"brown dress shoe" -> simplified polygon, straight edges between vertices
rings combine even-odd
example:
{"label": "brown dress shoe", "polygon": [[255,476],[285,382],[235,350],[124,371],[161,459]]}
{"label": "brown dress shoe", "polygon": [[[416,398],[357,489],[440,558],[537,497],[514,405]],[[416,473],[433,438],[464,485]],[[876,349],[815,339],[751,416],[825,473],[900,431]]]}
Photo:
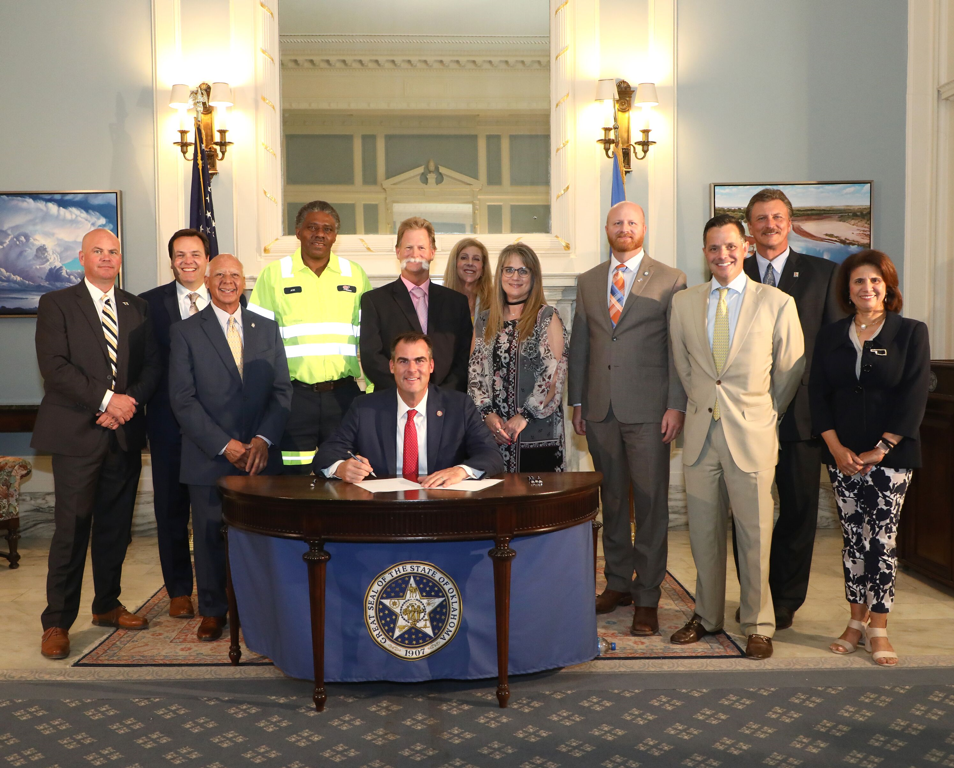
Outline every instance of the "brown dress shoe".
{"label": "brown dress shoe", "polygon": [[203,616],[199,627],[197,631],[197,639],[201,641],[214,641],[219,639],[222,635],[222,631],[227,622],[226,617],[213,617]]}
{"label": "brown dress shoe", "polygon": [[751,634],[748,638],[745,654],[748,658],[759,660],[770,658],[773,652],[773,646],[771,638],[757,634]]}
{"label": "brown dress shoe", "polygon": [[657,607],[636,606],[631,628],[631,636],[651,636],[656,634],[659,630],[657,611]]}
{"label": "brown dress shoe", "polygon": [[93,614],[92,623],[97,626],[113,627],[130,630],[140,630],[148,628],[148,620],[135,614],[130,613],[124,606],[120,605],[105,614]]}
{"label": "brown dress shoe", "polygon": [[62,659],[68,657],[70,650],[70,642],[67,630],[57,627],[51,627],[44,632],[41,639],[41,652],[44,657],[51,659]]}
{"label": "brown dress shoe", "polygon": [[181,596],[171,598],[169,610],[170,617],[175,618],[189,619],[194,618],[195,613],[193,605],[191,600],[191,596]]}
{"label": "brown dress shoe", "polygon": [[601,594],[596,596],[596,613],[610,613],[618,606],[627,606],[632,604],[632,596],[626,592],[621,592],[609,589],[605,589]]}
{"label": "brown dress shoe", "polygon": [[671,637],[671,643],[676,644],[685,645],[697,642],[703,637],[710,634],[715,634],[705,628],[701,622],[700,618],[694,614],[690,620],[680,629],[675,632]]}

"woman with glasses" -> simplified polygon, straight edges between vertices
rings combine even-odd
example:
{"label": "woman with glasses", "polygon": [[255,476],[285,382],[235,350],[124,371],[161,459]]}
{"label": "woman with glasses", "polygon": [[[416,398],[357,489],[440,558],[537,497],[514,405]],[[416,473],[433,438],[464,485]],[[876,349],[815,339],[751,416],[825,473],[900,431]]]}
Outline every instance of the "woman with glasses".
{"label": "woman with glasses", "polygon": [[543,293],[541,266],[537,254],[526,245],[518,243],[504,248],[498,259],[490,307],[477,316],[469,372],[468,391],[500,448],[507,472],[557,472],[565,470],[565,447],[562,394],[567,371],[567,333],[556,309],[546,304]]}
{"label": "woman with glasses", "polygon": [[479,240],[472,238],[465,238],[456,243],[450,252],[444,275],[444,286],[463,294],[468,298],[472,323],[483,309],[489,308],[493,286],[489,265],[488,250]]}

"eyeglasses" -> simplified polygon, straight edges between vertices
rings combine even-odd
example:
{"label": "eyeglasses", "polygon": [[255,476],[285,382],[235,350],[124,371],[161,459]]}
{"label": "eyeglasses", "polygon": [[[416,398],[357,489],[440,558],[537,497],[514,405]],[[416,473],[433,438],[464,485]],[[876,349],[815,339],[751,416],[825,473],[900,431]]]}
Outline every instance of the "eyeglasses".
{"label": "eyeglasses", "polygon": [[516,268],[509,266],[503,267],[503,275],[511,276],[515,273],[521,277],[525,277],[530,274],[530,270],[525,267]]}

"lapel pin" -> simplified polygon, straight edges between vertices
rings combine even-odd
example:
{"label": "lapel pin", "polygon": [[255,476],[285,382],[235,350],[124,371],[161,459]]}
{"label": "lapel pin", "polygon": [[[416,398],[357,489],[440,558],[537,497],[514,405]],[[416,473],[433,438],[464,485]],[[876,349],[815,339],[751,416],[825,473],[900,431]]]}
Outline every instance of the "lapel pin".
{"label": "lapel pin", "polygon": [[251,324],[252,329],[253,328],[255,327],[255,323],[253,321]]}
{"label": "lapel pin", "polygon": [[436,416],[438,417],[442,417],[443,413],[443,412],[439,410],[436,412]]}
{"label": "lapel pin", "polygon": [[642,274],[644,274],[644,276],[648,276],[650,272],[646,271]]}
{"label": "lapel pin", "polygon": [[642,281],[642,277],[638,277],[640,278],[637,278],[637,282],[641,282]]}
{"label": "lapel pin", "polygon": [[798,272],[794,272],[793,275],[794,278],[796,278],[800,275],[799,274]]}
{"label": "lapel pin", "polygon": [[129,303],[127,301],[123,301],[123,305],[128,306],[129,306]]}

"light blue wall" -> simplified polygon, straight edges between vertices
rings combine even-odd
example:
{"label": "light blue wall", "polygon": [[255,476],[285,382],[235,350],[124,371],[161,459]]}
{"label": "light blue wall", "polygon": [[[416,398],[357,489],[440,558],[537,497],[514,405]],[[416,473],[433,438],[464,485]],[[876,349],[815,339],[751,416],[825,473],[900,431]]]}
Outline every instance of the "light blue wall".
{"label": "light blue wall", "polygon": [[[119,189],[123,194],[124,287],[137,293],[156,285],[155,152],[151,33],[151,6],[149,0],[100,0],[78,3],[53,0],[0,3],[0,102],[3,106],[3,150],[0,154],[0,186],[5,191]],[[0,347],[4,363],[0,368],[0,404],[38,404],[43,386],[35,364],[34,319],[0,319]],[[0,435],[0,453],[28,454],[29,435]]]}
{"label": "light blue wall", "polygon": [[901,273],[904,237],[905,127],[907,3],[896,0],[796,0],[766,2],[762,0],[679,0],[677,26],[678,62],[677,157],[679,267],[687,273],[690,286],[703,280],[701,233],[709,214],[709,183],[714,182],[748,182],[873,179],[873,245],[893,257]]}

